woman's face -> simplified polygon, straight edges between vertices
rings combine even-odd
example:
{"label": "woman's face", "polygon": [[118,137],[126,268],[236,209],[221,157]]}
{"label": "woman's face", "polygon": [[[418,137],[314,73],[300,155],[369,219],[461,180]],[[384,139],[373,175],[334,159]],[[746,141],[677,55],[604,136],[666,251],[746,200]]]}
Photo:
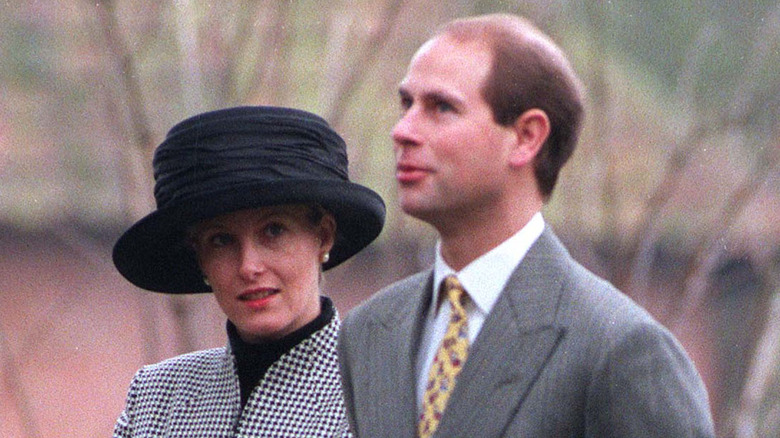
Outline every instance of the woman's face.
{"label": "woman's face", "polygon": [[313,223],[313,209],[302,205],[284,205],[238,211],[200,222],[193,227],[191,235],[200,266],[213,291],[218,304],[246,342],[280,338],[300,328],[318,316],[320,312],[319,287],[320,267],[323,255],[333,247],[336,225],[332,216],[326,213],[318,223]]}

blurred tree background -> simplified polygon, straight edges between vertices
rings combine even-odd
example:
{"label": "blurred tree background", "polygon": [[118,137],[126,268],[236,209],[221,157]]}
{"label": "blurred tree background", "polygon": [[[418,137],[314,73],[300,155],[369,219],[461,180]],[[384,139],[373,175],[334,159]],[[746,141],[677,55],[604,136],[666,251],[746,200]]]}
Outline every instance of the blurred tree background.
{"label": "blurred tree background", "polygon": [[587,123],[580,145],[544,215],[578,259],[611,281],[652,312],[678,336],[707,382],[719,437],[780,437],[780,170],[780,2],[767,0],[657,0],[573,1],[429,0],[277,1],[38,0],[0,3],[0,437],[109,436],[135,369],[181,352],[224,344],[224,319],[209,296],[174,297],[139,291],[115,273],[109,257],[112,244],[124,228],[153,209],[151,154],[173,124],[195,113],[228,106],[266,104],[298,107],[324,115],[349,144],[351,178],[378,191],[388,203],[388,222],[379,240],[352,260],[326,274],[326,288],[343,314],[380,287],[428,265],[436,237],[430,228],[403,215],[396,206],[389,132],[399,113],[396,88],[413,53],[435,27],[455,17],[492,12],[516,12],[533,20],[565,49],[588,89]]}

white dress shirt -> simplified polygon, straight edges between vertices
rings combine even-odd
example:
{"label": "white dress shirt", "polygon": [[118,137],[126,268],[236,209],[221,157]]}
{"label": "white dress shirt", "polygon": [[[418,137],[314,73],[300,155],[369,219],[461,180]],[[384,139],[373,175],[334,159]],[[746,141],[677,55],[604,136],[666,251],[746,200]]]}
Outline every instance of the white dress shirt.
{"label": "white dress shirt", "polygon": [[468,318],[469,343],[474,342],[487,316],[490,312],[512,273],[523,259],[528,250],[543,232],[545,224],[541,213],[536,213],[528,223],[518,232],[495,248],[476,259],[457,273],[445,263],[441,255],[440,241],[436,246],[436,253],[434,265],[433,294],[427,318],[424,324],[421,346],[417,360],[417,386],[418,408],[422,406],[422,401],[427,383],[429,370],[441,342],[446,332],[451,310],[450,305],[443,305],[446,301],[439,302],[439,288],[442,280],[449,274],[455,274],[470,297],[465,308]]}

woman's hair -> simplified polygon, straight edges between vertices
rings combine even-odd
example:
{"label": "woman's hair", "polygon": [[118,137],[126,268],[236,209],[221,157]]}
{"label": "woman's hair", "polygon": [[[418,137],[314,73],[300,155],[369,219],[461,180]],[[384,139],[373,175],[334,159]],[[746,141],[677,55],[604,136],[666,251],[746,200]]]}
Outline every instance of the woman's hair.
{"label": "woman's hair", "polygon": [[514,123],[521,114],[532,108],[540,109],[547,114],[551,125],[550,135],[537,156],[534,165],[534,171],[540,191],[545,199],[550,197],[557,181],[560,170],[573,153],[577,142],[583,117],[582,86],[564,54],[553,41],[531,23],[521,17],[505,14],[494,14],[457,20],[444,26],[439,33],[462,42],[484,42],[492,52],[492,66],[482,90],[483,97],[491,108],[495,122],[505,126]]}
{"label": "woman's hair", "polygon": [[307,218],[312,226],[319,226],[322,220],[328,212],[325,208],[318,204],[309,204],[305,206],[310,210],[307,214]]}
{"label": "woman's hair", "polygon": [[[308,220],[310,226],[315,227],[319,226],[326,215],[330,214],[325,208],[318,204],[305,204],[304,206],[307,210],[305,218]],[[196,234],[197,227],[194,225],[190,225],[187,229],[182,243],[190,250],[193,256],[197,256],[196,251],[196,246],[197,238]]]}

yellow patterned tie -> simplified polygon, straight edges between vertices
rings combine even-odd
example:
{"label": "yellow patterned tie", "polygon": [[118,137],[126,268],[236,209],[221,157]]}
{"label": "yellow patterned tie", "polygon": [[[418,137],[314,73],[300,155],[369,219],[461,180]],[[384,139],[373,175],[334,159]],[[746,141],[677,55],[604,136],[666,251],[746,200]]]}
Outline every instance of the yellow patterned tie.
{"label": "yellow patterned tie", "polygon": [[468,321],[464,306],[468,296],[458,280],[454,275],[449,275],[442,282],[442,292],[446,294],[452,310],[447,330],[429,371],[428,381],[423,399],[422,413],[418,425],[418,434],[420,438],[427,438],[433,435],[438,425],[455,384],[456,378],[467,358],[469,345],[468,334]]}

